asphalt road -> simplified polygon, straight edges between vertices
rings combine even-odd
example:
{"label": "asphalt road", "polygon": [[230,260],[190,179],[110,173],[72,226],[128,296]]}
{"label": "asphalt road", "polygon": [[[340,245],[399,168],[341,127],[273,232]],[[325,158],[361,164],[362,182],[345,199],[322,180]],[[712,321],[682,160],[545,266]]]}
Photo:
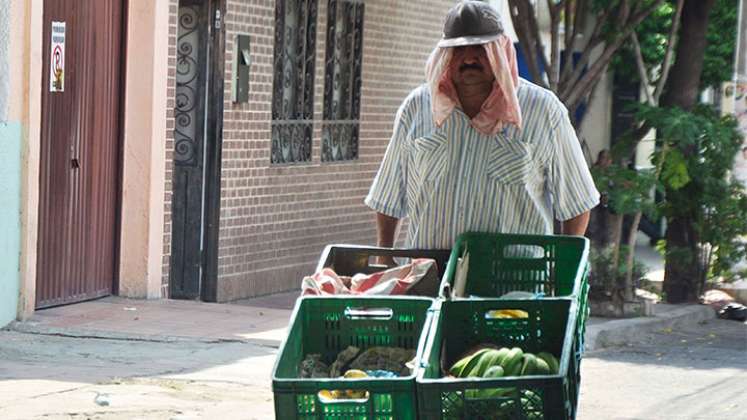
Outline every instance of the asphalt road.
{"label": "asphalt road", "polygon": [[[274,418],[270,374],[278,350],[244,343],[156,342],[60,337],[0,331],[0,419],[90,420],[97,419],[117,420],[144,419],[182,420],[195,419],[270,419]],[[583,362],[579,420],[635,419],[658,420],[684,420],[693,419],[726,420],[747,419],[747,325],[732,321],[715,320],[683,330],[663,331],[646,335],[625,347],[587,353]]]}
{"label": "asphalt road", "polygon": [[624,419],[667,420],[747,420],[747,325],[736,321],[712,320],[685,329],[665,330],[646,335],[622,348],[607,349],[586,354],[582,364],[582,380],[578,420]]}

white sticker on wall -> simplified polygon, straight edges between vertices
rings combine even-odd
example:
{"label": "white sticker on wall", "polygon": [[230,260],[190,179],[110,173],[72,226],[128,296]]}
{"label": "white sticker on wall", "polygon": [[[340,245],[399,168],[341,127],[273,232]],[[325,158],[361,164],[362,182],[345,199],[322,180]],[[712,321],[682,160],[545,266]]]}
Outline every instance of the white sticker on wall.
{"label": "white sticker on wall", "polygon": [[51,31],[51,48],[50,71],[50,92],[64,92],[65,62],[65,40],[66,22],[54,22],[53,20]]}

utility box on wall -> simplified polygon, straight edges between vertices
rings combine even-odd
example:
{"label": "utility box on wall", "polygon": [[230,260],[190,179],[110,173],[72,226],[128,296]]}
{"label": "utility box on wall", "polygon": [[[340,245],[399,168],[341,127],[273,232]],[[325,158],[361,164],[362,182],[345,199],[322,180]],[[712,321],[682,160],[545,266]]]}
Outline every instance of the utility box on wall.
{"label": "utility box on wall", "polygon": [[250,49],[250,35],[240,34],[236,36],[234,46],[232,79],[232,102],[245,103],[249,101],[249,71],[251,62]]}

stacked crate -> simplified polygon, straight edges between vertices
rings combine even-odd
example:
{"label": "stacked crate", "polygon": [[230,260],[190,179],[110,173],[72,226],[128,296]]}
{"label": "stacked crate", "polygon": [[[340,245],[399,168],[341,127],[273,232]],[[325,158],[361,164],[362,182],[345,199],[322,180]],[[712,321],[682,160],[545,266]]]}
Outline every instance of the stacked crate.
{"label": "stacked crate", "polygon": [[[581,237],[467,233],[460,236],[452,250],[398,250],[346,245],[327,246],[317,269],[329,267],[341,275],[372,272],[385,268],[375,264],[374,257],[434,258],[443,276],[439,284],[423,284],[418,291],[431,297],[305,297],[297,301],[288,334],[279,354],[273,374],[273,386],[277,419],[354,419],[358,420],[443,419],[573,419],[576,415],[585,324],[588,313],[588,240]],[[328,360],[349,345],[364,349],[375,346],[401,347],[416,350],[416,359],[412,375],[397,378],[325,379],[299,379],[299,364],[307,354],[320,353]],[[445,377],[445,369],[470,347],[483,343],[506,347],[517,346],[532,352],[547,351],[559,355],[558,374],[490,379]],[[466,251],[470,254],[464,298],[452,296],[458,260]],[[364,398],[331,401],[322,397],[322,390],[366,390]],[[519,309],[529,314],[526,318],[506,319],[490,317],[489,312],[503,309]],[[534,296],[523,299],[498,299],[511,291],[531,292]],[[472,398],[482,390],[501,389],[500,397]]]}
{"label": "stacked crate", "polygon": [[[443,280],[440,295],[417,380],[420,419],[575,419],[580,381],[580,365],[583,348],[583,337],[588,310],[588,240],[584,237],[465,233],[456,240]],[[520,347],[526,352],[536,353],[546,351],[560,356],[559,372],[549,375],[515,376],[491,379],[479,378],[448,378],[445,371],[466,351],[478,344],[490,344],[500,347]],[[454,297],[458,261],[469,254],[463,297]],[[495,318],[488,315],[502,309],[522,310],[528,314],[527,318]],[[532,297],[520,299],[498,299],[503,295],[517,291],[530,293]],[[483,389],[501,389],[500,397],[479,398]]]}

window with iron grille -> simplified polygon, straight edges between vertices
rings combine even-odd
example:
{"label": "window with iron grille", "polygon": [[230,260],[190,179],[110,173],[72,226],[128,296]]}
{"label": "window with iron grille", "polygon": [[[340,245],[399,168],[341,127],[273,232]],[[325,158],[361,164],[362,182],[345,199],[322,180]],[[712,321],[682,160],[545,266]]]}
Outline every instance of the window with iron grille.
{"label": "window with iron grille", "polygon": [[314,70],[317,6],[317,0],[276,0],[273,95],[272,110],[272,139],[271,162],[275,164],[285,164],[311,161],[311,155],[314,82]]}
{"label": "window with iron grille", "polygon": [[361,90],[362,40],[363,31],[364,5],[362,0],[328,0],[328,18],[326,44],[324,101],[322,136],[322,161],[336,161],[353,160],[358,158],[360,102]]}

